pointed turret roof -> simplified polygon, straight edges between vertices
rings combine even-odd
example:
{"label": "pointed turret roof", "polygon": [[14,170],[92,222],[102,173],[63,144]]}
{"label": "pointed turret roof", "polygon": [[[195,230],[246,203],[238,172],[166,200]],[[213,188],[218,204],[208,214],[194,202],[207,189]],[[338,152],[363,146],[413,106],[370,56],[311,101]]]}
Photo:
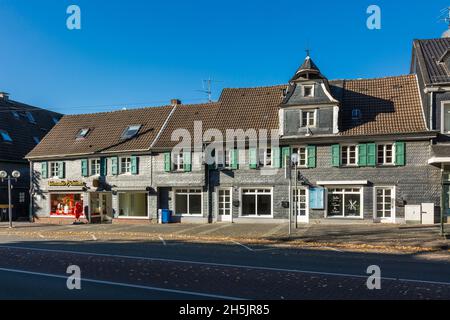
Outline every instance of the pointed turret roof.
{"label": "pointed turret roof", "polygon": [[303,63],[298,69],[295,74],[290,81],[292,82],[297,80],[301,78],[302,79],[316,79],[318,78],[325,79],[325,78],[321,73],[319,69],[315,63],[313,61],[309,55],[307,55]]}

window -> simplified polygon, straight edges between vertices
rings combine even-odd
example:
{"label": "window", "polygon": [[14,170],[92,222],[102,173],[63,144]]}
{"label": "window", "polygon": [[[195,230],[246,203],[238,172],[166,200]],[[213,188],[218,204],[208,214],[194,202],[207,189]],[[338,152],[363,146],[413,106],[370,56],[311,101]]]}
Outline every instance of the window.
{"label": "window", "polygon": [[173,170],[176,171],[184,171],[184,156],[183,152],[179,152],[179,153],[175,155],[175,161],[173,164]]}
{"label": "window", "polygon": [[124,158],[120,158],[120,173],[123,174],[131,173],[131,158],[129,157],[122,157]]}
{"label": "window", "polygon": [[293,209],[294,215],[300,216],[304,217],[307,216],[307,200],[306,189],[302,188],[300,188],[296,190],[294,189],[292,190],[293,194]]}
{"label": "window", "polygon": [[6,142],[13,142],[12,138],[11,137],[7,131],[1,130],[0,131],[0,135],[3,141]]}
{"label": "window", "polygon": [[50,177],[55,178],[57,178],[59,175],[60,170],[58,162],[50,162]]}
{"label": "window", "polygon": [[52,117],[52,121],[53,121],[55,125],[59,122],[59,119],[55,117]]}
{"label": "window", "polygon": [[394,164],[394,158],[393,156],[394,152],[394,148],[393,144],[381,144],[377,145],[377,152],[378,164],[381,165],[390,165]]}
{"label": "window", "polygon": [[83,196],[80,194],[50,194],[50,215],[64,215],[62,216],[70,215],[75,215],[75,207],[77,203],[80,203],[83,208]]}
{"label": "window", "polygon": [[30,123],[35,124],[36,122],[36,121],[32,113],[28,111],[25,114],[27,118]]}
{"label": "window", "polygon": [[178,215],[202,215],[202,194],[201,189],[179,189],[175,191],[175,213]]}
{"label": "window", "polygon": [[377,187],[375,188],[376,192],[376,217],[379,218],[393,218],[394,216],[393,212],[394,208],[394,189],[390,187]]}
{"label": "window", "polygon": [[135,136],[139,131],[141,127],[141,125],[131,125],[127,127],[122,134],[122,139],[129,139]]}
{"label": "window", "polygon": [[307,148],[305,147],[296,147],[292,149],[292,151],[294,154],[298,154],[298,162],[297,167],[306,167],[307,165]]}
{"label": "window", "polygon": [[34,136],[33,139],[36,144],[39,144],[40,142],[40,141],[39,137]]}
{"label": "window", "polygon": [[316,111],[314,110],[306,110],[301,112],[301,127],[314,127],[316,124]]}
{"label": "window", "polygon": [[95,176],[96,175],[100,175],[101,161],[100,159],[91,159],[90,162],[91,175]]}
{"label": "window", "polygon": [[270,216],[272,213],[272,194],[271,189],[242,189],[242,216]]}
{"label": "window", "polygon": [[147,208],[147,193],[119,193],[119,217],[148,217]]}
{"label": "window", "polygon": [[19,203],[24,203],[25,201],[25,192],[20,192],[19,195]]}
{"label": "window", "polygon": [[266,167],[264,166],[270,167],[272,164],[272,153],[270,148],[266,148],[268,149],[259,149],[258,160],[259,158],[259,166],[262,167]]}
{"label": "window", "polygon": [[352,119],[355,120],[360,120],[362,116],[361,110],[359,109],[353,109],[352,112]]}
{"label": "window", "polygon": [[333,189],[328,189],[328,216],[335,217],[360,217],[362,214],[361,197],[362,195],[361,188],[337,188]]}
{"label": "window", "polygon": [[218,214],[221,216],[230,216],[232,211],[231,193],[231,189],[219,189],[218,194]]}
{"label": "window", "polygon": [[443,106],[443,117],[442,115],[443,122],[443,126],[442,124],[443,129],[443,133],[445,133],[449,134],[450,132],[450,104],[447,104]]}
{"label": "window", "polygon": [[231,166],[231,158],[230,156],[231,152],[230,150],[226,151],[222,150],[217,150],[217,152],[215,152],[216,156],[216,167],[219,168],[230,168]]}
{"label": "window", "polygon": [[342,146],[341,151],[341,159],[342,165],[357,165],[357,146],[355,145],[350,145],[346,146]]}
{"label": "window", "polygon": [[313,97],[314,93],[313,92],[313,86],[311,85],[309,86],[303,86],[303,96],[306,97]]}
{"label": "window", "polygon": [[18,120],[19,118],[20,120],[20,116],[18,112],[16,111],[11,111],[12,114],[14,118]]}
{"label": "window", "polygon": [[80,129],[77,134],[76,138],[78,139],[82,139],[86,138],[90,130],[89,128],[82,128],[84,129]]}

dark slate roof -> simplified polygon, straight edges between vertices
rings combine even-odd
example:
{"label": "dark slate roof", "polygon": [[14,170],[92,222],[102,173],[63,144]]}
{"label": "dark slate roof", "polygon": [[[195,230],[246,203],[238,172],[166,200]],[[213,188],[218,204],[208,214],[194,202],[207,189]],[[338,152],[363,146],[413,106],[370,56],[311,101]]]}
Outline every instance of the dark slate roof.
{"label": "dark slate roof", "polygon": [[437,39],[417,40],[413,42],[414,51],[417,57],[422,72],[422,76],[426,84],[433,84],[450,82],[450,75],[444,63],[439,60],[448,52],[446,51],[450,49],[450,38],[441,38]]}
{"label": "dark slate roof", "polygon": [[310,57],[311,56],[307,56],[304,61],[303,63],[298,69],[290,81],[294,81],[302,77],[310,78],[310,75],[314,75],[317,78],[325,78],[321,73],[318,67],[317,66]]}
{"label": "dark slate roof", "polygon": [[[0,130],[7,131],[14,142],[4,142],[0,137],[0,161],[26,161],[23,157],[37,145],[33,138],[36,137],[40,140],[50,131],[55,124],[53,118],[59,120],[62,116],[61,114],[47,110],[35,107],[11,100],[7,100],[0,98]],[[26,116],[26,112],[30,112],[37,123],[30,123]],[[13,116],[12,110],[19,114],[19,119]]]}
{"label": "dark slate roof", "polygon": [[153,146],[156,149],[163,149],[172,148],[180,142],[181,140],[172,141],[172,133],[176,133],[176,130],[183,129],[190,133],[191,137],[191,143],[194,144],[194,126],[196,121],[201,122],[202,134],[207,130],[215,127],[215,120],[220,104],[218,103],[205,103],[207,104],[178,105],[171,116],[160,136]]}
{"label": "dark slate roof", "polygon": [[[417,79],[415,75],[399,76],[373,79],[351,80],[345,80],[342,87],[336,87],[331,91],[341,93],[341,102],[339,116],[339,130],[341,135],[377,135],[403,133],[417,133],[427,131],[421,105],[421,101]],[[362,116],[361,120],[352,120],[352,109],[357,109],[361,110]]]}
{"label": "dark slate roof", "polygon": [[[155,107],[88,114],[72,115],[64,116],[61,120],[41,142],[41,143],[26,156],[29,158],[33,158],[57,156],[69,156],[93,154],[104,154],[116,152],[139,151],[148,151],[160,131],[173,108],[172,106],[163,106],[161,107]],[[142,125],[136,137],[126,140],[122,139],[122,134],[128,125]],[[77,132],[85,128],[91,129],[85,139],[76,139]]]}

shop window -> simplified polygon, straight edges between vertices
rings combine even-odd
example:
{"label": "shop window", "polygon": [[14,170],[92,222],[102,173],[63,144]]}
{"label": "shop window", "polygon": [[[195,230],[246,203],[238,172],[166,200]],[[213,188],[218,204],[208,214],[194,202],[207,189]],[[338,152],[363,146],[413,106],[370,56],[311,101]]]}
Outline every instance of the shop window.
{"label": "shop window", "polygon": [[272,213],[272,194],[271,189],[242,189],[242,216],[270,216]]}
{"label": "shop window", "polygon": [[101,160],[99,159],[91,159],[90,162],[91,176],[100,175],[101,167]]}
{"label": "shop window", "polygon": [[179,189],[175,191],[175,213],[179,215],[202,215],[202,194],[201,189]]}
{"label": "shop window", "polygon": [[147,193],[119,193],[119,217],[148,217],[147,208]]}
{"label": "shop window", "polygon": [[124,157],[120,159],[120,164],[121,174],[124,174],[131,173],[131,158],[129,157]]}
{"label": "shop window", "polygon": [[362,200],[362,193],[360,188],[337,188],[333,189],[328,189],[328,216],[335,217],[360,217],[362,214],[362,206],[361,208]]}
{"label": "shop window", "polygon": [[83,200],[81,194],[50,194],[50,215],[61,215],[65,216],[70,215],[74,215],[75,207],[78,201],[83,207]]}

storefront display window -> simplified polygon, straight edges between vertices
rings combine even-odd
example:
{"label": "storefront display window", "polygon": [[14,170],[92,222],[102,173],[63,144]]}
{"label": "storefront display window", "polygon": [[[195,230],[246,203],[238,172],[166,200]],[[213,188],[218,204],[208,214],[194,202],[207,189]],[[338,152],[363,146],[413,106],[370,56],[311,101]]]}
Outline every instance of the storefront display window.
{"label": "storefront display window", "polygon": [[148,217],[147,208],[147,193],[119,193],[119,217]]}
{"label": "storefront display window", "polygon": [[175,204],[176,214],[185,215],[202,215],[202,194],[200,189],[180,189],[176,190],[175,199]]}
{"label": "storefront display window", "polygon": [[347,217],[357,217],[361,216],[361,199],[362,193],[360,188],[338,188],[334,189],[328,189],[328,216]]}
{"label": "storefront display window", "polygon": [[77,202],[80,202],[83,207],[83,198],[81,194],[50,194],[50,205],[51,215],[62,216],[70,216],[75,215],[75,206]]}

